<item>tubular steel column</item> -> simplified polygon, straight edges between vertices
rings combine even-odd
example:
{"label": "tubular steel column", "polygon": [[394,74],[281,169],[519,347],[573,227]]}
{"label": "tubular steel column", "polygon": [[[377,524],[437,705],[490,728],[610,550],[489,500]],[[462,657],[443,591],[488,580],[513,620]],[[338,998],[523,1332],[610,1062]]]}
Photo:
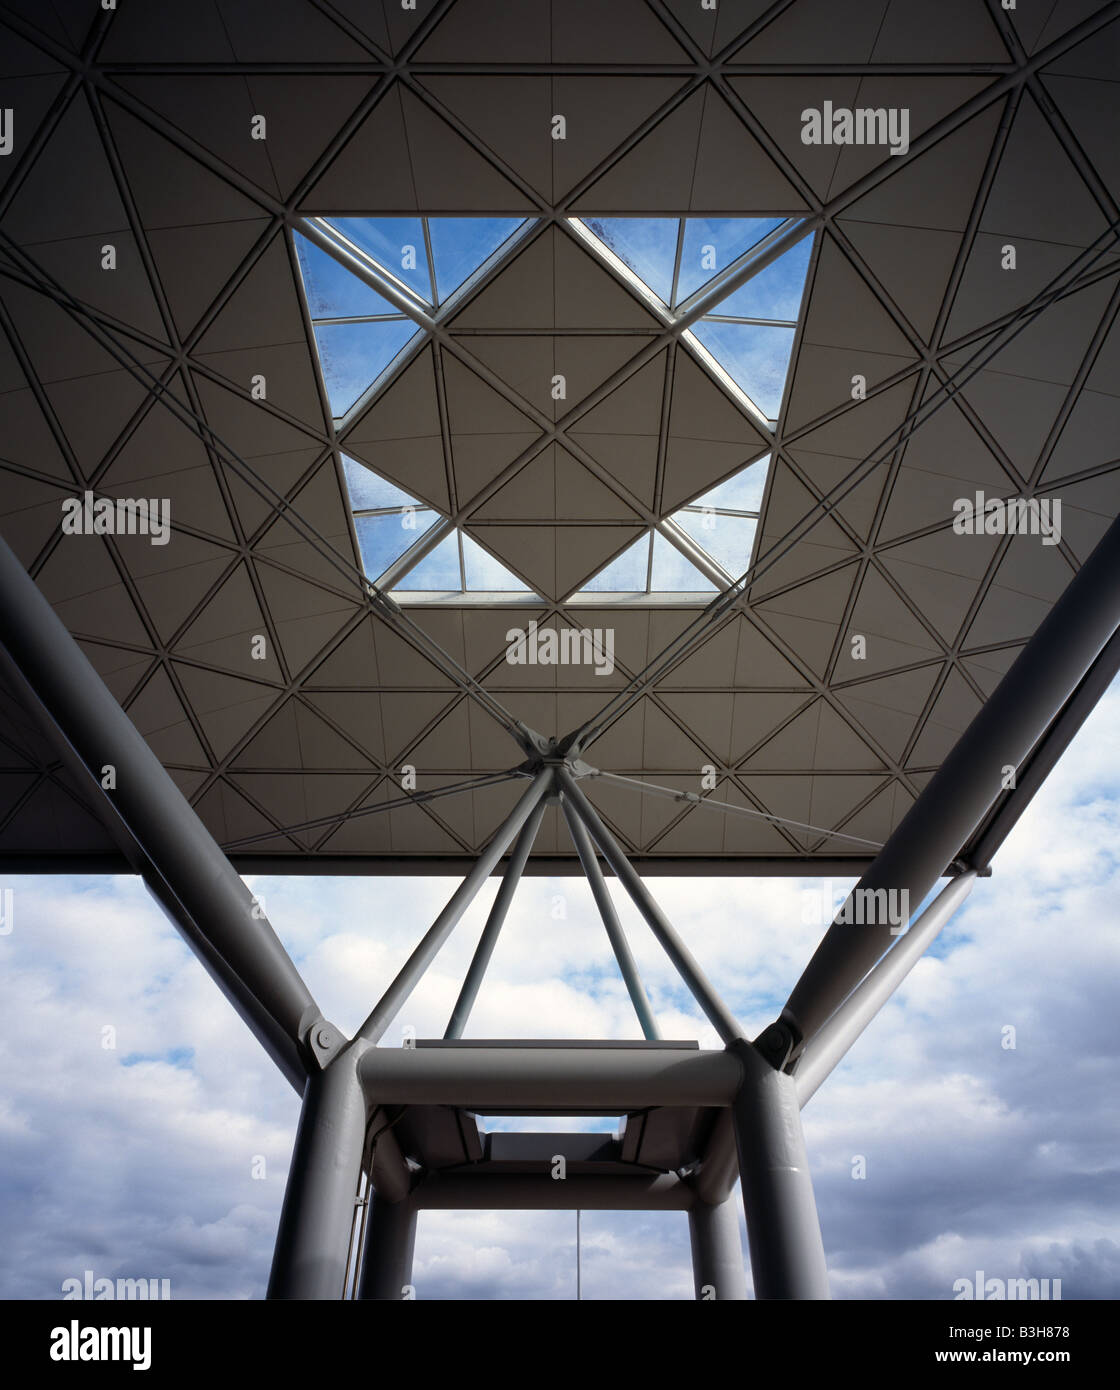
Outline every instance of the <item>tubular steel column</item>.
{"label": "tubular steel column", "polygon": [[756,1300],[824,1300],[830,1298],[825,1256],[804,1143],[796,1085],[792,1077],[773,1068],[751,1044],[743,1042],[729,1047],[742,1061],[747,1076],[732,1106]]}
{"label": "tubular steel column", "polygon": [[689,1210],[688,1217],[696,1298],[701,1301],[743,1301],[747,1299],[743,1254],[740,1241],[737,1208],[733,1200],[729,1199],[715,1205],[698,1202]]}
{"label": "tubular steel column", "polygon": [[280,1220],[267,1296],[271,1299],[340,1300],[343,1296],[348,1256],[352,1237],[355,1194],[361,1169],[365,1138],[367,1106],[357,1075],[357,1061],[364,1049],[350,1045],[332,1059],[323,1073],[312,1076],[307,1083]]}
{"label": "tubular steel column", "polygon": [[370,1203],[358,1292],[359,1300],[398,1301],[405,1297],[411,1285],[417,1214],[414,1206],[408,1200],[392,1202],[373,1193]]}

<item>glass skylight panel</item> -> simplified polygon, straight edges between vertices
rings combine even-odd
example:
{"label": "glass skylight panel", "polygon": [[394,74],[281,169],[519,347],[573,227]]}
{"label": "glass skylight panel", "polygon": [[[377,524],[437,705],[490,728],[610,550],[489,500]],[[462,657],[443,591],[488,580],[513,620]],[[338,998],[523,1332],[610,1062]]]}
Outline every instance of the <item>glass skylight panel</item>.
{"label": "glass skylight panel", "polygon": [[760,510],[769,464],[768,454],[698,498],[688,506],[733,510],[757,514]]}
{"label": "glass skylight panel", "polygon": [[393,218],[332,218],[329,223],[393,276],[402,282],[428,304],[434,303],[432,283],[422,221],[419,217]]}
{"label": "glass skylight panel", "polygon": [[584,587],[583,592],[608,593],[643,593],[647,591],[651,537],[648,533],[635,541],[603,569],[591,578]]}
{"label": "glass skylight panel", "polygon": [[402,318],[393,320],[374,322],[362,321],[313,325],[332,414],[340,419],[398,355],[419,330],[412,319]]}
{"label": "glass skylight panel", "polygon": [[692,328],[692,333],[770,421],[777,418],[783,396],[795,329],[701,319]]}
{"label": "glass skylight panel", "polygon": [[[408,515],[396,510],[386,513],[355,516],[355,526],[364,572],[375,581],[428,530],[439,517],[432,509],[422,509]],[[410,525],[405,524],[406,516]]]}
{"label": "glass skylight panel", "polygon": [[585,218],[584,222],[597,238],[634,272],[636,276],[667,305],[671,299],[679,226],[678,218]]}
{"label": "glass skylight panel", "polygon": [[334,257],[306,238],[296,232],[294,241],[301,269],[310,316],[314,320],[329,318],[351,318],[367,316],[398,316],[401,311],[351,272]]}
{"label": "glass skylight panel", "polygon": [[393,509],[401,513],[407,508],[420,508],[424,505],[365,465],[343,453],[342,461],[352,507],[355,512]]}
{"label": "glass skylight panel", "polygon": [[653,536],[653,561],[649,588],[651,593],[694,592],[715,591],[715,585],[704,575],[673,545],[660,534],[655,532]]}
{"label": "glass skylight panel", "polygon": [[743,575],[749,567],[757,521],[753,518],[725,515],[714,511],[689,508],[674,514],[673,520],[713,559],[735,580]]}
{"label": "glass skylight panel", "polygon": [[394,589],[403,591],[462,592],[463,586],[458,533],[452,532],[400,579]]}
{"label": "glass skylight panel", "polygon": [[[775,424],[782,402],[813,240],[808,236],[721,301],[719,288],[708,291],[707,313],[681,335],[729,392],[737,386],[758,425]],[[787,218],[723,218],[607,217],[570,220],[574,230],[638,296],[656,302],[666,324],[681,313],[676,308],[745,257]],[[718,588],[668,537],[684,535],[709,557],[712,568],[736,579],[749,567],[768,464],[764,458],[675,512],[663,533],[655,527],[630,544],[585,585],[582,594],[706,594]],[[315,243],[296,233],[294,239],[330,405],[336,418],[345,417],[424,332],[415,320]],[[403,304],[417,298],[439,322],[448,299],[499,253],[505,254],[528,222],[515,217],[359,218],[315,219],[325,234],[345,239]],[[364,568],[375,582],[402,558],[442,515],[353,458],[341,456]],[[392,583],[397,592],[449,594],[528,594],[533,591],[496,558],[459,529],[448,529],[432,550]]]}
{"label": "glass skylight panel", "polygon": [[493,556],[469,536],[463,532],[462,539],[464,576],[463,588],[468,591],[504,591],[528,593],[532,591]]}
{"label": "glass skylight panel", "polygon": [[813,241],[812,236],[806,236],[771,264],[765,267],[712,309],[713,313],[735,317],[773,320],[795,324],[798,320]]}
{"label": "glass skylight panel", "polygon": [[686,299],[743,255],[786,219],[778,218],[690,218],[685,221],[679,272],[673,303],[677,304]]}
{"label": "glass skylight panel", "polygon": [[523,223],[523,218],[429,218],[428,223],[436,285],[439,301],[443,302],[501,247]]}

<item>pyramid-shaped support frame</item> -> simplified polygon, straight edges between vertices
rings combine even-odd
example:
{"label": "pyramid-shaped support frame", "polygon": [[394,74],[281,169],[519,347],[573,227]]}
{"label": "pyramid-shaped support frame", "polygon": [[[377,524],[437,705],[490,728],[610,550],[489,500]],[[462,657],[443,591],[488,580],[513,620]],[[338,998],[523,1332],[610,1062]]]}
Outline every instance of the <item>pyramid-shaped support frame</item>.
{"label": "pyramid-shaped support frame", "polygon": [[[528,1190],[539,1191],[541,1205],[672,1207],[689,1210],[698,1292],[742,1297],[733,1209],[727,1201],[739,1168],[757,1298],[827,1298],[827,1274],[798,1111],[886,1000],[966,894],[1120,665],[1120,518],[1112,524],[851,894],[903,893],[920,905],[946,871],[957,875],[900,942],[890,916],[852,927],[845,903],[774,1023],[751,1043],[659,908],[579,785],[587,739],[525,740],[537,752],[519,771],[530,780],[523,796],[352,1041],[327,1022],[253,896],[8,546],[0,540],[0,671],[40,721],[156,899],[304,1100],[269,1285],[272,1297],[338,1299],[349,1273],[355,1202],[366,1166],[372,1182],[359,1291],[394,1298],[408,1281],[415,1212],[423,1205],[526,1205]],[[594,841],[717,1031],[724,1049],[683,1052],[654,1038],[630,1048],[609,1044],[484,1047],[458,1039],[547,796],[560,799],[573,831],[645,1032],[657,1027],[586,840]],[[563,1113],[683,1105],[715,1111],[706,1150],[693,1170],[636,1178],[582,1176],[557,1183],[494,1178],[416,1174],[396,1146],[384,1107],[426,1100],[437,1104],[511,1106]],[[520,834],[485,951],[481,946],[443,1047],[380,1049],[378,1041],[479,888]],[[1007,791],[1005,768],[1022,771],[1021,785]],[[102,788],[102,769],[114,766],[116,786]]]}

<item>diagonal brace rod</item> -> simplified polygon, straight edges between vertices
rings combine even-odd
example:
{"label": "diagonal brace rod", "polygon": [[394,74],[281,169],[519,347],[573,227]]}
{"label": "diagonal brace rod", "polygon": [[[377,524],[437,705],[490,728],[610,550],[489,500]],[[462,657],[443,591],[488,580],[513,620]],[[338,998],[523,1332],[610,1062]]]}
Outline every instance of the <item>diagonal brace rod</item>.
{"label": "diagonal brace rod", "polygon": [[501,857],[553,783],[553,770],[545,766],[535,776],[530,786],[497,831],[472,868],[363,1024],[357,1036],[372,1042],[378,1041],[395,1015],[413,991],[425,971]]}
{"label": "diagonal brace rod", "polygon": [[547,807],[547,802],[543,797],[537,803],[521,830],[503,879],[487,920],[444,1035],[444,1039],[460,1039],[476,999],[514,895],[531,852]]}
{"label": "diagonal brace rod", "polygon": [[725,1044],[745,1037],[742,1028],[718,995],[698,964],[649,893],[640,876],[630,863],[624,852],[566,768],[562,766],[558,771],[563,795],[587,829],[693,995]]}
{"label": "diagonal brace rod", "polygon": [[884,956],[809,1042],[794,1072],[799,1103],[804,1106],[895,992],[945,925],[969,896],[977,876],[976,870],[968,870],[950,881],[911,927]]}
{"label": "diagonal brace rod", "polygon": [[656,1040],[661,1036],[631,950],[609,894],[591,839],[585,826],[566,798],[561,797],[561,807],[584,872],[586,876],[644,1035],[647,1040]]}

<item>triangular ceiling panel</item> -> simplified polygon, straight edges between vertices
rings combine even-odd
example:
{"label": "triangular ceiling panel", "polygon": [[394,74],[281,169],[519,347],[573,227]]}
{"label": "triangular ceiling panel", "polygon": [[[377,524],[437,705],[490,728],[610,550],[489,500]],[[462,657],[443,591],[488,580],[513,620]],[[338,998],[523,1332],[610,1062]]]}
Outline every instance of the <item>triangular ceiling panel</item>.
{"label": "triangular ceiling panel", "polygon": [[[397,84],[387,91],[301,202],[305,210],[338,214],[426,212],[434,213],[519,212],[531,210],[532,202],[450,124],[410,90]],[[370,178],[370,169],[377,169],[377,178]]]}
{"label": "triangular ceiling panel", "polygon": [[708,86],[692,94],[666,114],[653,129],[573,202],[576,212],[696,212],[748,215],[754,212],[799,211],[806,204],[773,161],[716,90]]}
{"label": "triangular ceiling panel", "polygon": [[[347,822],[349,808],[404,797],[399,768],[413,759],[424,789],[522,761],[519,743],[412,644],[436,643],[528,727],[557,738],[590,720],[684,632],[697,640],[588,751],[601,768],[694,792],[704,762],[721,768],[714,797],[825,827],[811,832],[588,782],[626,844],[711,867],[752,857],[865,861],[874,851],[827,829],[883,840],[1120,508],[1120,329],[1109,327],[1115,248],[1092,283],[1050,305],[968,381],[966,359],[1105,228],[1117,190],[1115,17],[1095,0],[1005,10],[968,1],[870,0],[839,19],[824,1],[524,0],[372,0],[200,0],[194,7],[117,6],[94,41],[88,2],[11,0],[4,78],[17,129],[0,229],[100,317],[100,328],[9,276],[0,286],[3,530],[112,690],[222,840],[316,868],[322,855],[468,861],[520,793],[519,783]],[[54,757],[5,695],[3,845],[60,857],[111,848],[63,779],[29,780]],[[952,532],[955,502],[980,490],[995,498],[1035,492],[1063,500],[1063,544]],[[58,507],[89,485],[100,496],[169,501],[171,540],[61,533]],[[837,108],[908,109],[904,154],[880,145],[806,145],[802,113],[830,101]],[[613,634],[614,666],[509,664],[509,634],[531,624]],[[788,250],[720,298],[721,277],[771,233]],[[701,609],[757,555],[765,576],[705,620]],[[363,588],[362,574],[388,565],[399,612]],[[573,859],[553,808],[538,851]],[[841,501],[823,501],[854,467],[882,459]],[[917,406],[938,404],[951,375],[952,396],[897,445]],[[346,267],[348,239],[373,260],[363,280]],[[773,562],[803,513],[824,518]],[[106,241],[119,257],[111,277],[98,264]],[[1020,44],[1046,57],[1023,71]],[[137,361],[164,383],[162,405]]]}
{"label": "triangular ceiling panel", "polygon": [[[429,76],[424,79],[425,89],[488,146],[506,168],[520,176],[549,204],[558,201],[598,166],[606,156],[680,89],[680,80],[669,77],[630,77],[623,79],[588,76],[542,78],[490,76],[473,77]],[[553,115],[565,116],[564,139],[551,138]]]}

